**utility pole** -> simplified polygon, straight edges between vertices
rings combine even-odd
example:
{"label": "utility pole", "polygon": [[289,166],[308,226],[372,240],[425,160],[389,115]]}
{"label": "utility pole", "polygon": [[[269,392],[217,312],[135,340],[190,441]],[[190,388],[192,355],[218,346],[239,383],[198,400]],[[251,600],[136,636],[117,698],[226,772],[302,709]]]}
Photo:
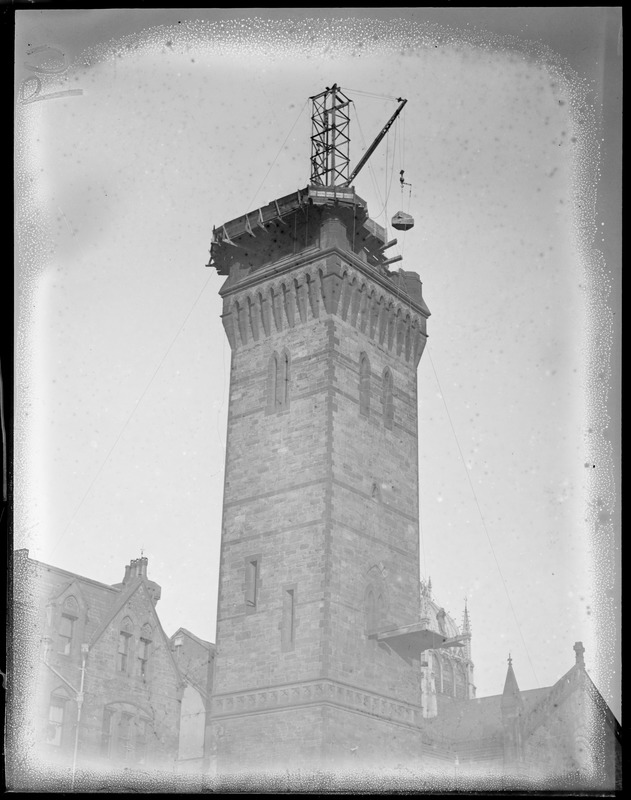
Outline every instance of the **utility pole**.
{"label": "utility pole", "polygon": [[72,772],[71,787],[71,791],[74,791],[77,757],[78,752],[79,734],[84,693],[85,669],[87,656],[89,649],[89,644],[81,644],[82,659],[80,689],[76,694],[77,710],[77,717],[73,755]]}

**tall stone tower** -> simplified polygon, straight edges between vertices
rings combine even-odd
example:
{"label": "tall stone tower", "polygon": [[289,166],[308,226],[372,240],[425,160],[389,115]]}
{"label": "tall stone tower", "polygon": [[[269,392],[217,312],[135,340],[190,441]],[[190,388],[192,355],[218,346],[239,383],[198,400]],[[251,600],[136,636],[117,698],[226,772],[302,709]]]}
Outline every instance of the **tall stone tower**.
{"label": "tall stone tower", "polygon": [[422,715],[418,650],[412,639],[419,628],[418,443],[416,370],[425,344],[428,309],[423,300],[420,278],[415,272],[390,272],[385,231],[368,217],[366,204],[336,171],[316,153],[309,186],[219,227],[214,232],[210,263],[224,276],[222,321],[232,350],[215,667],[211,717],[217,769],[221,772],[399,763],[419,757]]}

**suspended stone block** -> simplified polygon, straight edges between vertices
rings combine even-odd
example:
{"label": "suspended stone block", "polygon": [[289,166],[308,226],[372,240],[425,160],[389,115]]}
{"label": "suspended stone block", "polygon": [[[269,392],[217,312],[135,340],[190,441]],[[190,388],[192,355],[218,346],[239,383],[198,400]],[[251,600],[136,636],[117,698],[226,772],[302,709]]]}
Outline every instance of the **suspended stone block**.
{"label": "suspended stone block", "polygon": [[414,220],[412,216],[406,213],[399,211],[393,216],[391,221],[392,227],[398,230],[406,231],[410,229],[414,226]]}

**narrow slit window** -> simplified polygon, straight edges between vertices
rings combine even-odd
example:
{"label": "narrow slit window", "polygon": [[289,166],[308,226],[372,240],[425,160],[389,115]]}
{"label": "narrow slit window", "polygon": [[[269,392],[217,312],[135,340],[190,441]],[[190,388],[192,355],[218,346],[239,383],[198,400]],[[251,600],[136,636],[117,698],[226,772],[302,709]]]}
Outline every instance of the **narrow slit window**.
{"label": "narrow slit window", "polygon": [[283,594],[282,625],[282,646],[284,651],[293,649],[295,641],[295,611],[296,599],[295,588],[287,588]]}
{"label": "narrow slit window", "polygon": [[375,596],[373,590],[369,589],[366,598],[366,614],[367,632],[370,634],[375,632],[377,627],[377,612]]}
{"label": "narrow slit window", "polygon": [[392,374],[388,368],[385,368],[383,375],[383,392],[382,397],[384,421],[384,426],[389,429],[391,429],[393,425],[394,413],[393,390],[393,381]]}
{"label": "narrow slit window", "polygon": [[289,360],[289,356],[286,351],[282,356],[282,407],[285,408],[288,406],[289,396],[289,381],[290,377]]}
{"label": "narrow slit window", "polygon": [[275,407],[280,410],[284,405],[285,378],[284,375],[284,360],[283,355],[279,357],[275,357]]}
{"label": "narrow slit window", "polygon": [[125,631],[119,631],[118,656],[118,671],[127,674],[130,649],[131,634]]}
{"label": "narrow slit window", "polygon": [[251,608],[256,607],[258,590],[258,561],[255,559],[246,561],[246,605]]}
{"label": "narrow slit window", "polygon": [[362,353],[360,357],[359,388],[360,414],[368,417],[370,410],[370,366],[368,358],[366,354]]}
{"label": "narrow slit window", "polygon": [[268,369],[268,412],[281,411],[288,408],[289,404],[290,364],[290,358],[289,353],[285,350],[280,354],[274,352],[270,358]]}
{"label": "narrow slit window", "polygon": [[141,678],[147,678],[149,660],[150,656],[152,641],[151,631],[149,626],[143,626],[140,639],[139,639],[137,656],[138,660],[138,673]]}

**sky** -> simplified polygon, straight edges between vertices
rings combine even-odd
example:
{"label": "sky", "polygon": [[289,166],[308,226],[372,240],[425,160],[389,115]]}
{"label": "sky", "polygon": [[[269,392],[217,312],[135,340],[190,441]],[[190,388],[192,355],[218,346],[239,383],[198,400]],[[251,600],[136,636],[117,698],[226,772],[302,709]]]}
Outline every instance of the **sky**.
{"label": "sky", "polygon": [[[583,640],[588,671],[620,720],[619,567],[620,58],[618,51],[620,8],[362,9],[29,10],[16,12],[16,351],[14,545],[40,560],[109,584],[122,580],[125,564],[143,554],[149,558],[149,577],[163,586],[158,611],[167,635],[182,626],[214,642],[230,355],[219,316],[221,277],[207,267],[211,228],[308,184],[309,176],[310,97],[336,81],[353,101],[350,162],[354,165],[396,108],[396,97],[408,98],[404,112],[354,183],[374,219],[386,227],[397,209],[412,212],[416,223],[390,254],[403,254],[403,269],[419,271],[430,311],[429,342],[418,369],[421,576],[432,579],[434,595],[459,624],[467,598],[478,696],[501,693],[509,654],[521,689],[552,685],[574,664],[573,643]],[[399,190],[399,169],[411,187]]]}

